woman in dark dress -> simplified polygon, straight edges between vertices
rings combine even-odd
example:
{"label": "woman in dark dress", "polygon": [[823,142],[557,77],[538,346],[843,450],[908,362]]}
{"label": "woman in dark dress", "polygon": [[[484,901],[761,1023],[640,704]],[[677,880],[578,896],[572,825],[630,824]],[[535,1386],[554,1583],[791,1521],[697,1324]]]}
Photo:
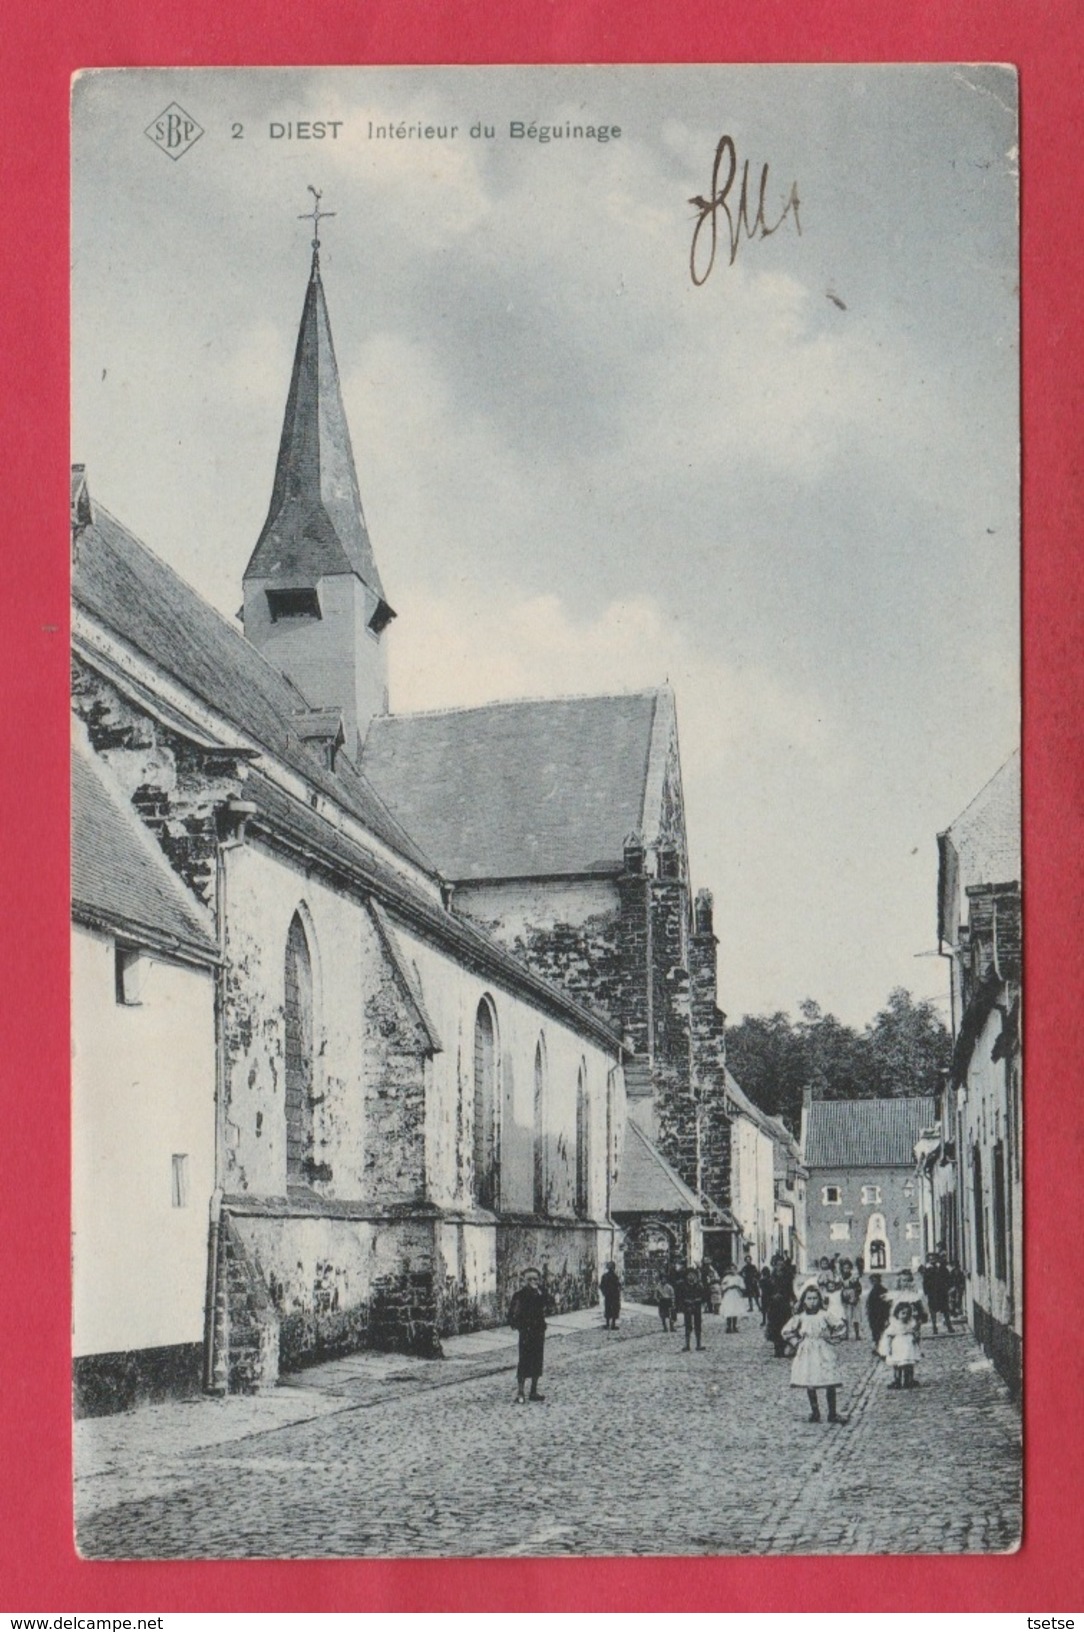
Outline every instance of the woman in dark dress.
{"label": "woman in dark dress", "polygon": [[777,1264],[770,1278],[768,1291],[762,1296],[766,1313],[765,1324],[765,1337],[773,1343],[775,1357],[786,1358],[787,1348],[782,1335],[783,1329],[791,1317],[793,1306],[790,1277],[786,1274],[783,1264]]}
{"label": "woman in dark dress", "polygon": [[617,1330],[620,1313],[622,1284],[613,1262],[609,1262],[599,1284],[603,1299],[604,1324],[606,1328]]}

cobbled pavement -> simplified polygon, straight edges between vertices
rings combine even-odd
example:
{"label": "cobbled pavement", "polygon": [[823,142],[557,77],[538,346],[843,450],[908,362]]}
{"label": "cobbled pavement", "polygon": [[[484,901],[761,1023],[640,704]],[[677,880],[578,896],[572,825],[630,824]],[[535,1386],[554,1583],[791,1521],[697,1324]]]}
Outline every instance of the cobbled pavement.
{"label": "cobbled pavement", "polygon": [[789,1388],[789,1363],[774,1359],[755,1315],[728,1336],[717,1318],[705,1318],[705,1352],[684,1353],[682,1335],[663,1333],[654,1310],[626,1307],[618,1332],[606,1332],[594,1311],[553,1322],[547,1342],[544,1404],[514,1407],[514,1334],[489,1332],[451,1342],[446,1362],[371,1355],[330,1362],[258,1398],[170,1404],[76,1424],[76,1513],[78,1549],[88,1558],[157,1558],[939,1553],[1006,1551],[1018,1544],[1020,1523],[1020,1420],[996,1374],[967,1334],[926,1339],[918,1390],[886,1393],[888,1375],[865,1338],[841,1346],[843,1427],[809,1423],[805,1390]]}

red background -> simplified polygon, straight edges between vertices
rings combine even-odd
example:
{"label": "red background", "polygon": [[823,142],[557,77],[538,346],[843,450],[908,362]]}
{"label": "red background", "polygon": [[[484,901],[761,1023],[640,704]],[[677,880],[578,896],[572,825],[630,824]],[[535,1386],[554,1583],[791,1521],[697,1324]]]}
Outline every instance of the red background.
{"label": "red background", "polygon": [[[5,1444],[0,1502],[0,1611],[50,1610],[703,1609],[1072,1611],[1081,1608],[1082,1351],[1080,946],[1084,942],[1079,877],[1084,779],[1080,757],[1082,480],[1081,341],[1084,319],[1080,257],[1082,8],[1079,0],[928,0],[899,7],[872,0],[737,0],[632,5],[632,0],[517,0],[488,15],[469,0],[309,0],[291,7],[274,0],[24,0],[5,9],[0,112],[6,396],[1,409],[6,456],[0,495],[4,690],[0,717],[3,866],[4,1115],[0,1124],[0,1193],[6,1221],[0,1241],[0,1406]],[[72,1550],[69,1407],[67,902],[67,565],[68,363],[67,296],[68,80],[76,68],[109,66],[382,63],[1000,60],[1021,68],[1023,285],[1027,1167],[1026,1507],[1024,1548],[1014,1556],[980,1558],[89,1564]],[[719,1441],[719,1504],[726,1502],[726,1441]],[[924,1510],[923,1467],[914,1467],[914,1507]],[[913,228],[921,232],[923,199],[914,198]]]}

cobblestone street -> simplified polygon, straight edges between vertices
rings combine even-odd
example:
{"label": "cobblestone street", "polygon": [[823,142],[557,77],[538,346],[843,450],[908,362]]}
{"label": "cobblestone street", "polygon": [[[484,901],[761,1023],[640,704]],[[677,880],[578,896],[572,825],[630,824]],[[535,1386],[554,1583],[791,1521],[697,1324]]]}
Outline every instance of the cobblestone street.
{"label": "cobblestone street", "polygon": [[314,1369],[264,1397],[173,1404],[76,1424],[76,1515],[80,1552],[90,1558],[766,1553],[970,1552],[1007,1550],[1019,1539],[1019,1418],[992,1368],[966,1334],[926,1340],[918,1391],[892,1394],[866,1339],[842,1346],[844,1426],[810,1424],[804,1391],[789,1388],[789,1363],[774,1359],[755,1316],[728,1337],[719,1319],[705,1318],[705,1352],[684,1353],[682,1334],[662,1333],[655,1311],[632,1307],[616,1333],[604,1331],[595,1311],[554,1321],[547,1341],[545,1404],[513,1408],[515,1352],[511,1332],[481,1333],[452,1342],[445,1362],[365,1354]]}

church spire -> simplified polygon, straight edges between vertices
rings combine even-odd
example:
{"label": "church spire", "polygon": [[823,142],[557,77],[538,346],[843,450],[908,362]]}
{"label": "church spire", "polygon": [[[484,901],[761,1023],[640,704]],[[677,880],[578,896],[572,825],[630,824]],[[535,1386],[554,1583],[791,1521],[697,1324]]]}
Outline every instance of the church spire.
{"label": "church spire", "polygon": [[312,263],[301,319],[267,518],[244,574],[244,624],[246,636],[291,679],[316,711],[339,711],[347,753],[356,759],[372,716],[387,711],[387,655],[382,634],[395,614],[385,598],[362,508],[320,271],[320,223],[334,213],[320,210],[320,193],[313,187],[314,209],[300,218],[313,222]]}
{"label": "church spire", "polygon": [[374,602],[369,625],[377,634],[395,615],[385,598],[363,512],[320,271],[319,223],[336,213],[320,211],[320,193],[313,187],[314,210],[299,219],[313,220],[312,261],[296,348],[268,514],[243,578],[291,589],[315,584],[318,578],[334,574],[354,574],[371,592]]}

